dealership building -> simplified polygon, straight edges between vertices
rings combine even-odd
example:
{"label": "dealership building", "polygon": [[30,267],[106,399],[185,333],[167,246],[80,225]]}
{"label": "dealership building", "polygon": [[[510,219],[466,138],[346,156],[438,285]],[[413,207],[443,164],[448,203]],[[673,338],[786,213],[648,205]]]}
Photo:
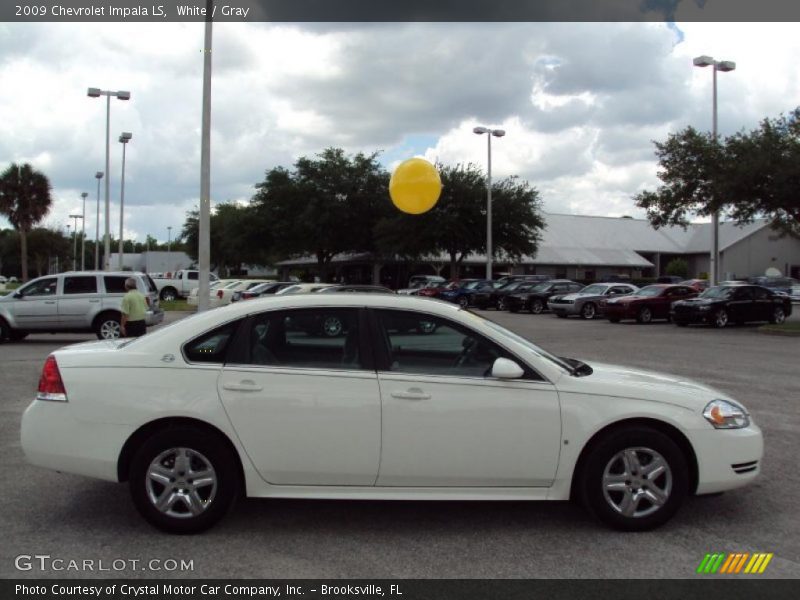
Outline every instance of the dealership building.
{"label": "dealership building", "polygon": [[[633,279],[657,277],[665,273],[667,263],[676,258],[683,258],[689,266],[689,277],[705,276],[709,272],[712,229],[711,223],[694,223],[686,227],[672,226],[655,229],[644,219],[554,214],[545,214],[546,226],[535,254],[511,261],[499,256],[494,261],[495,277],[501,274],[540,274],[584,281],[602,280],[611,276],[626,276]],[[738,226],[730,222],[720,223],[720,280],[734,279],[766,274],[767,268],[800,279],[800,240],[780,234],[770,228],[767,220],[757,220],[750,224]],[[394,287],[403,287],[411,274],[436,274],[449,277],[449,258],[445,255],[427,257],[412,264],[397,258],[381,258],[366,253],[338,255],[332,259],[329,272],[337,281],[382,283]],[[276,265],[281,276],[316,274],[316,261],[312,256],[281,261]],[[485,255],[469,255],[461,264],[460,277],[483,277],[485,273]]]}

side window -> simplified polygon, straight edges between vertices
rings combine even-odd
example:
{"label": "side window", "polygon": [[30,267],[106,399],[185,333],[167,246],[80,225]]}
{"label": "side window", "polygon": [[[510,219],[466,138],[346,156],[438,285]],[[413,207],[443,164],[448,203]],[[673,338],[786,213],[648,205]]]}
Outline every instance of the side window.
{"label": "side window", "polygon": [[53,277],[40,280],[29,285],[22,290],[22,294],[26,297],[34,297],[55,295],[57,286],[57,278]]}
{"label": "side window", "polygon": [[246,364],[301,368],[338,369],[365,369],[360,352],[359,314],[356,308],[315,308],[265,312],[255,316],[251,319],[243,336],[246,348],[240,361]]}
{"label": "side window", "polygon": [[753,288],[742,288],[735,290],[734,296],[733,296],[735,300],[752,300],[753,298],[754,292]]}
{"label": "side window", "polygon": [[572,283],[574,284],[569,284],[569,290],[567,291],[573,292],[577,292],[581,290],[584,286],[580,284]]}
{"label": "side window", "polygon": [[194,271],[195,272],[188,272],[187,275],[187,279],[192,280],[198,280],[199,278],[198,272]]}
{"label": "side window", "polygon": [[460,325],[439,317],[400,311],[380,310],[378,314],[379,328],[389,352],[389,370],[396,372],[471,377],[485,377],[489,375],[494,361],[501,357],[513,358],[501,348],[486,338]]}
{"label": "side window", "polygon": [[612,288],[609,291],[609,295],[624,295],[630,293],[630,289],[623,286],[617,286]]}
{"label": "side window", "polygon": [[119,293],[123,294],[126,293],[125,284],[126,277],[118,276],[104,276],[104,284],[106,293]]}
{"label": "side window", "polygon": [[64,278],[63,294],[88,294],[97,293],[97,280],[95,276],[72,276]]}
{"label": "side window", "polygon": [[183,352],[187,361],[194,363],[216,363],[221,364],[225,363],[228,349],[231,345],[232,340],[241,321],[236,321],[224,325],[193,340],[184,345]]}
{"label": "side window", "polygon": [[771,297],[771,295],[769,291],[763,288],[753,288],[754,296],[756,300],[763,300],[767,299]]}

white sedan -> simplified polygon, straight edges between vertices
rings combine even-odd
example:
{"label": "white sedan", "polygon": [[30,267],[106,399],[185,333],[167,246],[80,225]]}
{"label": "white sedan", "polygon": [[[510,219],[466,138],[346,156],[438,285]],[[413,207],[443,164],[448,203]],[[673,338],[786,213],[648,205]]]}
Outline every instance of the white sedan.
{"label": "white sedan", "polygon": [[[555,357],[512,332],[452,304],[427,299],[375,294],[290,294],[258,299],[195,315],[136,339],[94,342],[59,349],[46,359],[36,398],[22,417],[21,442],[29,462],[46,468],[130,484],[133,502],[147,521],[164,530],[184,533],[205,530],[222,517],[240,492],[252,497],[418,500],[563,500],[577,498],[604,523],[623,530],[648,530],[670,519],[688,494],[706,494],[741,487],[758,476],[763,449],[762,434],[741,403],[712,388],[669,375]],[[334,314],[344,326],[336,338],[319,333],[320,323]]]}

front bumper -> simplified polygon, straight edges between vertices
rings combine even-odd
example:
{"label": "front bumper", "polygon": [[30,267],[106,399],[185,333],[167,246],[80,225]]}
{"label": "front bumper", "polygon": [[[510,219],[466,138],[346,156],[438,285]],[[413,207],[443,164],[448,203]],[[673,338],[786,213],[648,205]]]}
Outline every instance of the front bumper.
{"label": "front bumper", "polygon": [[549,303],[549,307],[552,312],[556,314],[569,315],[580,315],[580,309],[582,306],[575,303],[553,303]]}
{"label": "front bumper", "polygon": [[678,323],[705,323],[711,320],[712,311],[699,311],[695,310],[678,312],[671,308],[670,312],[670,316],[673,322]]}
{"label": "front bumper", "polygon": [[696,454],[698,465],[698,481],[697,494],[715,493],[733,489],[749,484],[760,474],[763,455],[763,436],[761,430],[754,423],[745,428],[733,430],[720,430],[714,429],[694,430],[690,432],[692,444]]}

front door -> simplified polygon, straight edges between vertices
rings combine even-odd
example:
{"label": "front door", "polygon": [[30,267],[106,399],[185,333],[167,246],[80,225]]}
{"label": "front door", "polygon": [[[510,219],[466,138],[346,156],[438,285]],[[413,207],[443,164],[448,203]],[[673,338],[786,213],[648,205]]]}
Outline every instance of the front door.
{"label": "front door", "polygon": [[18,291],[22,296],[15,301],[13,309],[19,329],[26,330],[49,330],[58,326],[57,277],[46,277],[36,280]]}
{"label": "front door", "polygon": [[502,380],[491,378],[490,371],[495,358],[504,357],[521,362],[492,341],[460,325],[440,317],[424,316],[424,321],[435,326],[408,328],[408,321],[415,319],[413,312],[378,310],[376,343],[384,344],[387,354],[378,374],[382,401],[382,452],[377,486],[431,487],[521,487],[550,486],[555,475],[559,451],[561,428],[558,396],[554,386],[531,372],[524,379]]}
{"label": "front door", "polygon": [[237,340],[237,347],[223,368],[218,385],[220,397],[242,443],[262,478],[272,485],[296,485],[373,486],[377,477],[380,453],[380,402],[377,376],[363,342],[359,310],[355,308],[315,308],[265,312],[249,318]]}

